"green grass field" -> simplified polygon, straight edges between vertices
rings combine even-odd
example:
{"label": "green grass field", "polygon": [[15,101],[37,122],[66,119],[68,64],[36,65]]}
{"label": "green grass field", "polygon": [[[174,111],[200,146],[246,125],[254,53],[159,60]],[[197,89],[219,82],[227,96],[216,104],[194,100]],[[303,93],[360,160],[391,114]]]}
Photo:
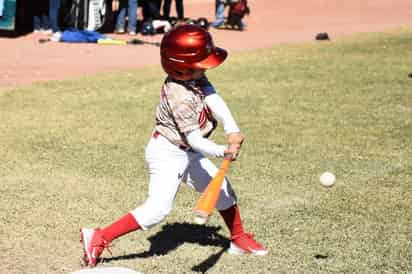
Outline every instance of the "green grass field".
{"label": "green grass field", "polygon": [[[233,256],[225,252],[229,242],[228,233],[217,213],[205,227],[193,224],[192,208],[198,196],[187,187],[182,187],[176,199],[174,209],[166,221],[149,231],[132,233],[114,242],[113,257],[105,253],[106,262],[102,266],[122,266],[149,273],[412,273],[412,78],[407,77],[412,71],[412,30],[404,29],[397,32],[356,35],[338,41],[276,46],[271,49],[233,54],[223,66],[209,72],[209,77],[231,108],[246,138],[241,156],[229,173],[237,193],[246,229],[271,250],[267,257]],[[0,198],[2,206],[0,217],[0,273],[67,273],[80,268],[81,247],[78,232],[80,227],[105,226],[143,202],[147,191],[147,179],[143,151],[154,124],[154,113],[164,75],[160,67],[87,77],[74,81],[49,82],[11,90],[0,89]],[[318,182],[319,175],[328,169],[337,175],[336,186],[324,189]],[[212,138],[219,142],[225,141],[220,130]]]}

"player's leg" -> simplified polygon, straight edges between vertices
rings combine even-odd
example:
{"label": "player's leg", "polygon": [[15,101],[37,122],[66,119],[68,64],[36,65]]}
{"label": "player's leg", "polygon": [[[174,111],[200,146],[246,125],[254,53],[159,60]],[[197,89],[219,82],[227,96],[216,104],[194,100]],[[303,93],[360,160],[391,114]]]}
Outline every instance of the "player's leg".
{"label": "player's leg", "polygon": [[99,258],[104,249],[108,247],[113,240],[133,231],[140,229],[148,229],[160,222],[168,215],[172,208],[173,202],[181,181],[181,177],[188,164],[188,158],[185,152],[172,144],[159,135],[157,138],[152,138],[146,148],[145,154],[150,178],[148,198],[143,204],[125,215],[111,224],[102,229],[93,229],[81,228],[81,237],[83,244],[84,254],[84,261],[86,265],[95,266],[98,262]]}
{"label": "player's leg", "polygon": [[[228,228],[231,235],[231,243],[229,253],[236,254],[248,253],[256,255],[266,255],[269,251],[253,239],[253,235],[244,231],[243,225],[235,193],[227,177],[226,177],[223,183],[217,206],[219,212]],[[212,178],[216,175],[218,169],[211,161],[200,154],[198,153],[193,154],[188,168],[186,182],[199,192],[203,192]]]}
{"label": "player's leg", "polygon": [[[198,192],[202,193],[205,189],[210,181],[217,173],[218,169],[213,162],[199,153],[190,153],[190,162],[185,175],[184,181]],[[236,196],[231,186],[227,177],[226,176],[222,184],[221,191],[217,204],[217,209],[225,209],[230,207],[236,204]]]}
{"label": "player's leg", "polygon": [[146,150],[146,159],[150,178],[148,198],[143,204],[131,212],[144,230],[148,229],[162,221],[170,212],[183,175],[189,162],[188,154],[171,143],[160,135],[156,139],[152,139]]}

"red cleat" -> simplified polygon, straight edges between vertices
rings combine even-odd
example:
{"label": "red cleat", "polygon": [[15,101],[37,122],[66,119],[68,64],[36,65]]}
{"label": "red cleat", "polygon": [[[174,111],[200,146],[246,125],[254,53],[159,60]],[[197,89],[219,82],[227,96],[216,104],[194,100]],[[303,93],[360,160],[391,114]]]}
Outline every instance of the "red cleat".
{"label": "red cleat", "polygon": [[252,234],[244,233],[243,234],[233,237],[228,252],[231,254],[250,254],[255,255],[262,256],[266,255],[269,251],[255,241]]}
{"label": "red cleat", "polygon": [[83,246],[84,255],[83,256],[83,261],[86,266],[94,267],[99,261],[101,254],[106,247],[110,254],[112,254],[110,247],[109,249],[109,244],[102,236],[99,229],[93,229],[81,228],[80,231],[80,240]]}

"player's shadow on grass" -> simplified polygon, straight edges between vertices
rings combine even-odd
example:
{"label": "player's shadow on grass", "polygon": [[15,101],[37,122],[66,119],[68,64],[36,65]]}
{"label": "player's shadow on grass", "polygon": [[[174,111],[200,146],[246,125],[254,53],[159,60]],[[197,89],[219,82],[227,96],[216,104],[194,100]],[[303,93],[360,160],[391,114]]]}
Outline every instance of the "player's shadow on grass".
{"label": "player's shadow on grass", "polygon": [[226,249],[229,247],[230,241],[228,238],[223,236],[218,233],[222,228],[219,226],[211,226],[186,223],[173,223],[171,224],[165,224],[159,232],[148,238],[151,244],[150,249],[143,252],[108,258],[103,259],[107,262],[119,260],[125,260],[139,258],[146,258],[159,255],[165,255],[174,250],[184,243],[194,243],[203,246],[217,246],[222,248],[219,252],[210,256],[205,260],[199,264],[192,267],[193,271],[204,273],[209,269],[214,266]]}

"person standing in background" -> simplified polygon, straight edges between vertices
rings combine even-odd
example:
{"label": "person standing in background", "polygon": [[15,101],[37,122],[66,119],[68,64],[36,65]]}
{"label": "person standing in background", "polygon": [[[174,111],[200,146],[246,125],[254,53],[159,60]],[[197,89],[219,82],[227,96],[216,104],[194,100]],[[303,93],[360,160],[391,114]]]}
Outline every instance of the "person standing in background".
{"label": "person standing in background", "polygon": [[128,18],[127,31],[129,35],[136,35],[137,14],[138,0],[114,0],[114,2],[118,2],[119,3],[118,7],[119,11],[117,15],[115,29],[115,33],[121,34],[125,32],[125,22],[126,12]]}
{"label": "person standing in background", "polygon": [[49,0],[38,0],[36,5],[33,6],[33,28],[35,33],[42,31],[43,32],[47,34],[51,34],[52,30],[50,29],[49,18]]}
{"label": "person standing in background", "polygon": [[224,26],[225,20],[224,11],[225,13],[225,1],[223,0],[215,0],[215,20],[211,25],[212,27],[219,28]]}
{"label": "person standing in background", "polygon": [[60,4],[61,4],[60,0],[49,0],[49,14],[50,26],[53,34],[55,34],[60,32],[59,21],[58,22]]}
{"label": "person standing in background", "polygon": [[[183,0],[175,0],[175,6],[178,20],[183,21],[184,19],[184,11]],[[172,0],[164,0],[163,7],[163,15],[166,20],[168,20],[170,17],[170,11]]]}
{"label": "person standing in background", "polygon": [[149,21],[150,22],[155,19],[159,19],[161,18],[160,11],[161,4],[161,0],[144,0],[143,5],[143,21],[145,22]]}

